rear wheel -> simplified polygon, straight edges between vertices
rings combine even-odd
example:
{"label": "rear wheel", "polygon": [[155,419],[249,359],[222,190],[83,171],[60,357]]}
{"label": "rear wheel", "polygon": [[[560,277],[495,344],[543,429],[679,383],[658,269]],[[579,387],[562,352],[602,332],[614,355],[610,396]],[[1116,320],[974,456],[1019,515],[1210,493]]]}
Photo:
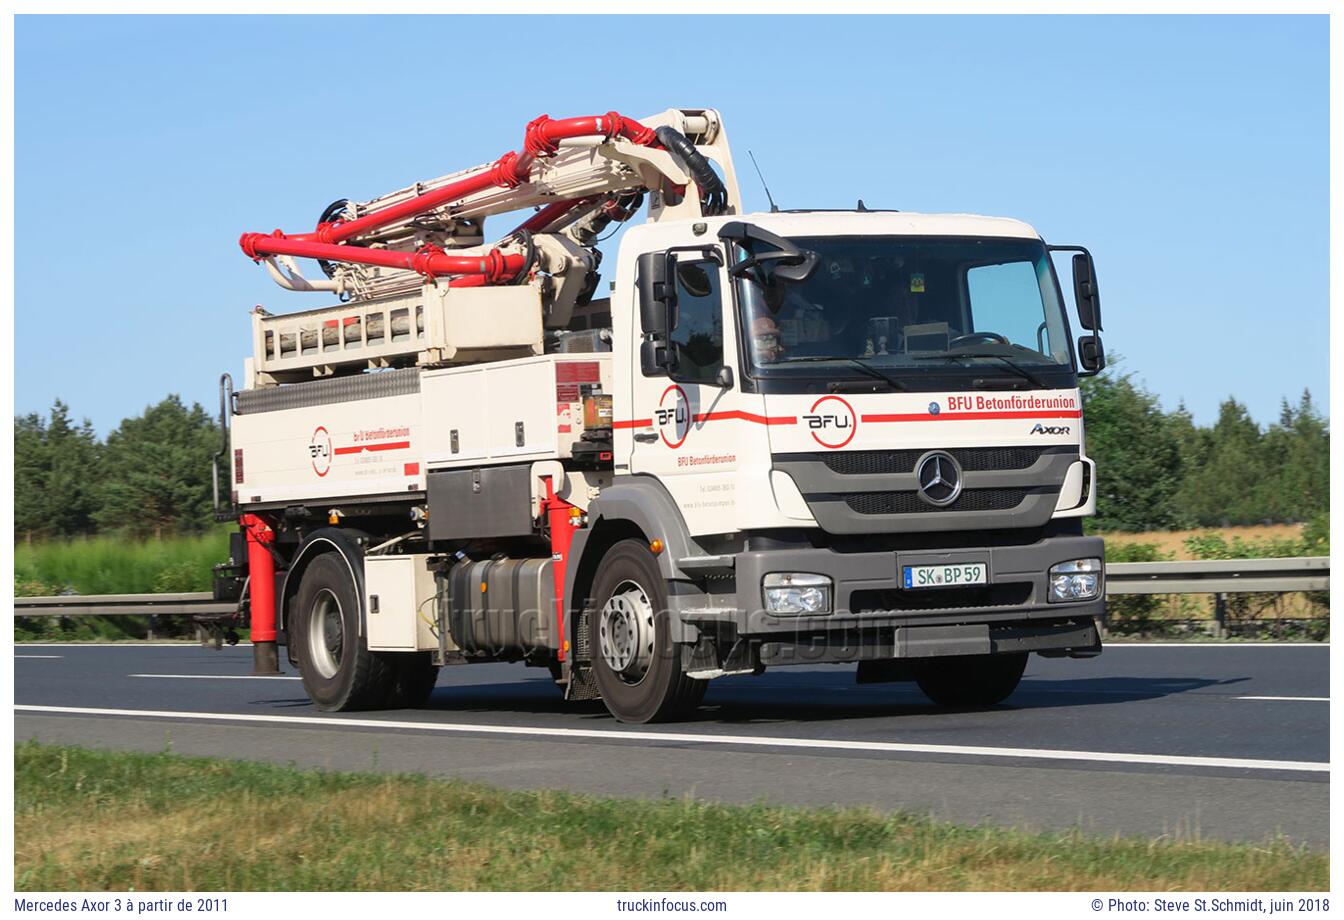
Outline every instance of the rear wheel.
{"label": "rear wheel", "polygon": [[948,658],[914,659],[913,666],[916,680],[921,690],[934,702],[940,705],[954,707],[982,707],[996,705],[1012,694],[1019,684],[1027,663],[1028,653],[1012,653]]}
{"label": "rear wheel", "polygon": [[689,679],[682,670],[680,649],[672,643],[665,584],[653,556],[642,541],[628,540],[615,544],[603,558],[592,595],[593,603],[586,612],[593,641],[593,671],[602,699],[612,715],[622,722],[643,723],[672,719],[694,709],[703,697],[707,681]]}
{"label": "rear wheel", "polygon": [[295,644],[299,668],[305,690],[318,709],[325,711],[345,711],[375,709],[383,707],[395,685],[395,672],[381,657],[369,651],[359,628],[360,602],[348,566],[332,552],[313,559],[303,574],[296,602],[290,641]]}

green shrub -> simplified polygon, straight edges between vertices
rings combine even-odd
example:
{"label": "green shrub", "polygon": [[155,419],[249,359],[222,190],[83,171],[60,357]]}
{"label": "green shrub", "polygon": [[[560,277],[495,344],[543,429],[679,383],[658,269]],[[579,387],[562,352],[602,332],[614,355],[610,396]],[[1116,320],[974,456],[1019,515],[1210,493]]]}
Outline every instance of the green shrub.
{"label": "green shrub", "polygon": [[[1161,630],[1162,620],[1161,612],[1170,602],[1165,595],[1124,595],[1109,597],[1106,603],[1108,627],[1112,632],[1123,634],[1147,634]],[[1163,552],[1154,544],[1142,542],[1123,542],[1107,539],[1105,543],[1105,558],[1107,563],[1151,562],[1172,560],[1173,554]]]}
{"label": "green shrub", "polygon": [[[1282,593],[1232,593],[1225,595],[1227,621],[1241,634],[1257,637],[1284,639],[1293,638],[1324,639],[1328,634],[1329,591],[1295,594]],[[1328,554],[1329,540],[1328,512],[1321,512],[1311,519],[1297,538],[1244,539],[1238,536],[1229,539],[1221,533],[1212,532],[1191,536],[1185,540],[1185,546],[1194,558],[1204,560],[1286,558]],[[1305,598],[1309,617],[1289,617],[1285,615],[1296,597]]]}

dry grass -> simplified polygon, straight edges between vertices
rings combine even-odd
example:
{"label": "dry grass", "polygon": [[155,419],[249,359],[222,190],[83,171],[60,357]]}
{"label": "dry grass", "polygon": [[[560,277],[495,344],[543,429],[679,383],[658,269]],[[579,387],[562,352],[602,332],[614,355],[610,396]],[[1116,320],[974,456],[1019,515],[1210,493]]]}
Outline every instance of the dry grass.
{"label": "dry grass", "polygon": [[[1278,524],[1238,526],[1162,532],[1108,533],[1103,535],[1109,547],[1137,544],[1149,545],[1174,560],[1192,560],[1198,558],[1186,543],[1192,538],[1220,536],[1234,554],[1244,542],[1248,556],[1259,557],[1274,554],[1270,549],[1275,543],[1295,543],[1303,540],[1305,524]],[[1325,615],[1320,596],[1301,593],[1270,593],[1261,595],[1232,595],[1230,616],[1237,622],[1267,624],[1282,620],[1294,622],[1315,620]],[[1215,600],[1211,595],[1185,594],[1161,597],[1157,619],[1182,621],[1213,618]],[[1323,638],[1315,632],[1295,637]],[[1301,630],[1300,623],[1292,629]]]}
{"label": "dry grass", "polygon": [[27,743],[16,747],[15,884],[18,890],[623,890],[1324,890],[1328,884],[1328,858],[1275,838],[1259,846],[1233,846],[1196,839],[1103,840],[1074,833],[1039,835],[986,827],[958,827],[909,816],[866,811],[714,806],[687,801],[638,802],[550,792],[513,792],[418,777],[322,773],[266,765],[157,755],[118,754]]}
{"label": "dry grass", "polygon": [[1188,538],[1212,533],[1220,534],[1230,541],[1237,538],[1247,541],[1296,540],[1302,537],[1303,524],[1279,524],[1275,525],[1254,525],[1174,531],[1144,532],[1134,533],[1108,532],[1103,535],[1106,540],[1122,543],[1142,543],[1156,546],[1161,552],[1174,554],[1172,558],[1176,560],[1191,560],[1195,558],[1184,544]]}

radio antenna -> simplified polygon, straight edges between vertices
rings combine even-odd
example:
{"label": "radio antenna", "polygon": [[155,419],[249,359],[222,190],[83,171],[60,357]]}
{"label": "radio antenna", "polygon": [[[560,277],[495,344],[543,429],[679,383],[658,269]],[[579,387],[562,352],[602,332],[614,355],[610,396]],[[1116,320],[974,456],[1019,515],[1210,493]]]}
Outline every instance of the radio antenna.
{"label": "radio antenna", "polygon": [[764,189],[770,206],[770,212],[775,213],[779,212],[779,208],[774,202],[769,189],[760,170],[754,155],[749,148],[748,153]]}

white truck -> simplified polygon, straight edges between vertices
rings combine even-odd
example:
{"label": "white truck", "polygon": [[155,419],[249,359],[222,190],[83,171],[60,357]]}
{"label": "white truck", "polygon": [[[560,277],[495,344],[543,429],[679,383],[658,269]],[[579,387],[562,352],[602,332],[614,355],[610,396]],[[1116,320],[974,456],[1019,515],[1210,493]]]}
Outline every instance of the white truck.
{"label": "white truck", "polygon": [[[243,386],[221,380],[227,490],[217,489],[218,516],[242,522],[231,564],[218,568],[217,591],[241,600],[236,622],[251,626],[258,670],[273,671],[282,644],[316,707],[332,711],[421,705],[444,665],[507,660],[548,669],[569,699],[600,698],[618,720],[640,723],[682,716],[700,701],[709,680],[793,663],[856,663],[859,682],[913,680],[938,705],[993,706],[1016,689],[1029,655],[1096,656],[1104,593],[1102,540],[1082,535],[1082,519],[1095,508],[1093,463],[1084,455],[1079,379],[1104,365],[1093,259],[1082,247],[1049,246],[1024,222],[981,216],[853,210],[743,212],[722,118],[712,109],[675,109],[637,121],[617,114],[530,123],[521,152],[361,203],[334,202],[310,234],[244,234],[240,245],[286,289],[329,293],[335,305],[276,316],[257,308]],[[626,230],[607,297],[598,297],[599,234],[639,212],[647,197],[647,221]],[[1080,335],[1075,338],[1049,253],[1071,249]],[[534,207],[534,214],[491,247],[483,244],[485,217]],[[318,259],[323,276],[305,277],[295,258]]]}

